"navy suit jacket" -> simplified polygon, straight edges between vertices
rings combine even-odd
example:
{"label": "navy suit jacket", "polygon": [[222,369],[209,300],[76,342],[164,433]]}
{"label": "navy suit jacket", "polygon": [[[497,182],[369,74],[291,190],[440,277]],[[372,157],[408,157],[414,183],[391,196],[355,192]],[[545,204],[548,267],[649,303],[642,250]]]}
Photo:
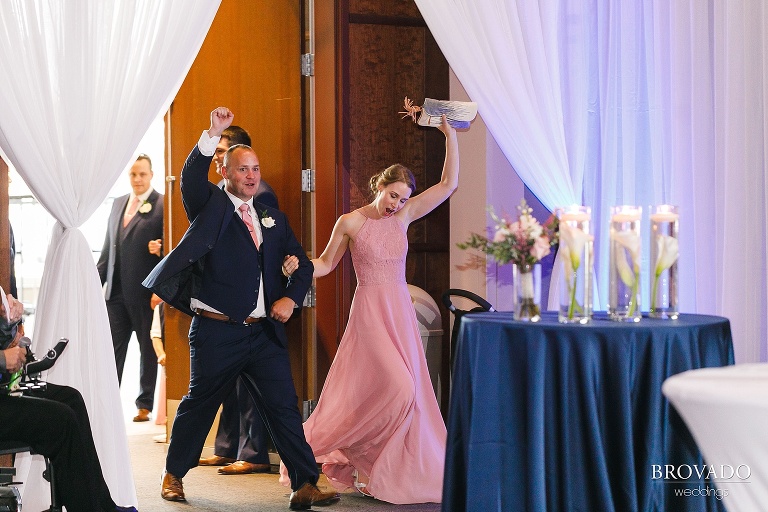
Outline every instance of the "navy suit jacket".
{"label": "navy suit jacket", "polygon": [[[271,216],[275,225],[268,228],[262,224],[261,230],[263,238],[260,254],[250,241],[246,226],[237,218],[232,201],[226,193],[208,180],[208,170],[212,157],[201,154],[196,145],[184,164],[181,177],[182,199],[190,224],[180,242],[154,269],[143,283],[167,303],[190,315],[194,314],[190,307],[190,299],[195,297],[238,322],[244,321],[255,306],[254,290],[258,291],[259,279],[263,279],[265,306],[268,314],[273,302],[283,297],[289,297],[300,307],[312,280],[313,267],[290,227],[286,216],[281,211],[254,201],[254,207],[260,219]],[[201,286],[205,278],[206,266],[213,261],[221,265],[222,255],[230,254],[232,264],[222,268],[210,268],[206,271],[219,276],[227,276],[226,283],[218,280],[221,290],[227,291],[201,298]],[[287,253],[299,257],[299,266],[286,286],[282,273],[282,262]],[[287,341],[283,324],[267,316],[284,347]],[[234,230],[242,230],[242,239],[249,240],[247,244],[233,245],[230,227]],[[214,247],[217,256],[213,259]]]}
{"label": "navy suit jacket", "polygon": [[163,195],[153,190],[146,200],[151,206],[151,210],[146,213],[137,212],[122,232],[122,240],[118,240],[125,210],[130,194],[119,197],[114,200],[107,227],[107,231],[97,267],[102,284],[106,283],[105,299],[111,298],[118,247],[120,252],[120,281],[124,298],[131,300],[146,302],[149,310],[148,301],[151,293],[140,284],[160,260],[160,256],[150,254],[148,248],[149,241],[163,238]]}

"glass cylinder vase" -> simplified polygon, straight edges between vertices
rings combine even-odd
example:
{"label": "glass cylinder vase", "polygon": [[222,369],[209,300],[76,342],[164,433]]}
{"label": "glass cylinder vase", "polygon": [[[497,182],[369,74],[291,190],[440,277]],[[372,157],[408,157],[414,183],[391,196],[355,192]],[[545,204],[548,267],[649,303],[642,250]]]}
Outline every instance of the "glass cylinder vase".
{"label": "glass cylinder vase", "polygon": [[593,236],[590,230],[591,216],[591,210],[588,206],[573,205],[568,207],[558,208],[554,210],[559,222],[559,256],[563,263],[563,269],[562,278],[559,284],[559,299],[558,320],[562,323],[588,323],[592,317],[592,256]]}
{"label": "glass cylinder vase", "polygon": [[650,229],[651,233],[650,248],[650,291],[651,289],[649,316],[654,318],[671,319],[678,319],[678,261],[679,257],[678,236],[678,225],[679,215],[677,206],[669,205],[658,205],[650,215]]}
{"label": "glass cylinder vase", "polygon": [[539,321],[541,317],[540,300],[541,296],[540,292],[541,286],[541,266],[538,264],[533,265],[527,264],[513,264],[513,286],[514,290],[513,299],[513,315],[515,320],[535,322]]}
{"label": "glass cylinder vase", "polygon": [[609,286],[609,297],[608,314],[611,319],[617,321],[637,322],[641,319],[640,302],[640,282],[641,248],[640,227],[642,208],[638,206],[623,205],[611,208],[610,225]]}

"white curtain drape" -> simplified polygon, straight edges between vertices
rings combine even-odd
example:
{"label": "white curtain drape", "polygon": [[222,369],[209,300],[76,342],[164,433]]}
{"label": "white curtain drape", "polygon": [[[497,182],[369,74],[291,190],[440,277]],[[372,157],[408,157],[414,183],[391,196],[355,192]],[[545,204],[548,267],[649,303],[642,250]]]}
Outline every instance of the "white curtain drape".
{"label": "white curtain drape", "polygon": [[[42,356],[60,337],[70,338],[69,347],[48,375],[48,381],[72,386],[80,390],[87,404],[103,471],[114,500],[123,506],[136,503],[106,308],[91,251],[78,228],[103,201],[116,179],[131,164],[140,140],[153,120],[168,108],[203,42],[221,0],[136,0],[115,2],[54,0],[50,1],[5,0],[0,5],[0,75],[7,77],[0,91],[0,148],[42,204],[57,220],[48,250],[37,308],[37,317],[33,350]],[[40,470],[23,466],[19,474],[25,483],[24,509],[39,510],[48,505]],[[25,461],[35,467],[39,461]]]}
{"label": "white curtain drape", "polygon": [[529,188],[549,207],[575,202],[592,206],[596,237],[596,265],[601,292],[607,290],[607,244],[600,241],[607,233],[609,206],[620,204],[649,205],[671,203],[681,206],[680,296],[682,311],[720,314],[731,319],[737,361],[765,361],[768,357],[768,293],[766,247],[766,96],[768,89],[768,17],[762,0],[731,2],[724,0],[648,0],[628,3],[617,0],[536,0],[415,0],[429,28],[505,155]]}

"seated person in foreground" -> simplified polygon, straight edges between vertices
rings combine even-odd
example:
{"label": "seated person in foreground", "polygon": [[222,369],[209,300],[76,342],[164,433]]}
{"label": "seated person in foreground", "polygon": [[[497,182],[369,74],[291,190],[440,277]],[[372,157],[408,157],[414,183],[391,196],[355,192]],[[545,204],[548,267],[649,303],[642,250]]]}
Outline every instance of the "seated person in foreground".
{"label": "seated person in foreground", "polygon": [[[116,506],[112,499],[101,469],[94,443],[86,407],[80,392],[73,388],[48,383],[46,389],[26,391],[23,396],[11,396],[4,389],[0,391],[0,441],[16,441],[29,445],[34,452],[48,457],[52,464],[56,487],[62,504],[68,512],[136,512],[136,508]],[[9,312],[0,304],[0,373],[17,372],[26,361],[27,348],[17,345],[23,334],[21,322],[23,304],[8,293]]]}

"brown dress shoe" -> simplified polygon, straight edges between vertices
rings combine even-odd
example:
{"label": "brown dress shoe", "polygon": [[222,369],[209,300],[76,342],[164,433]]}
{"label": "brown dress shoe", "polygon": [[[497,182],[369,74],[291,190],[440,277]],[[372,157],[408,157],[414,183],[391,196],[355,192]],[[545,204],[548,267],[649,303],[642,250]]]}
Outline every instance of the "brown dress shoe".
{"label": "brown dress shoe", "polygon": [[290,497],[289,508],[292,510],[305,510],[309,509],[313,506],[324,506],[332,504],[340,500],[340,494],[336,492],[323,492],[316,486],[306,481],[298,490],[291,493]]}
{"label": "brown dress shoe", "polygon": [[226,457],[222,457],[214,455],[214,456],[206,458],[200,458],[198,464],[198,465],[203,466],[225,466],[232,463],[236,462],[236,459]]}
{"label": "brown dress shoe", "polygon": [[238,461],[218,469],[218,474],[231,475],[239,474],[262,473],[268,473],[271,469],[271,464],[257,464],[238,460]]}
{"label": "brown dress shoe", "polygon": [[184,493],[182,479],[177,477],[170,473],[164,471],[161,488],[161,497],[168,501],[186,501]]}
{"label": "brown dress shoe", "polygon": [[133,419],[134,422],[145,422],[149,420],[150,411],[146,409],[142,408],[139,408],[137,414]]}

